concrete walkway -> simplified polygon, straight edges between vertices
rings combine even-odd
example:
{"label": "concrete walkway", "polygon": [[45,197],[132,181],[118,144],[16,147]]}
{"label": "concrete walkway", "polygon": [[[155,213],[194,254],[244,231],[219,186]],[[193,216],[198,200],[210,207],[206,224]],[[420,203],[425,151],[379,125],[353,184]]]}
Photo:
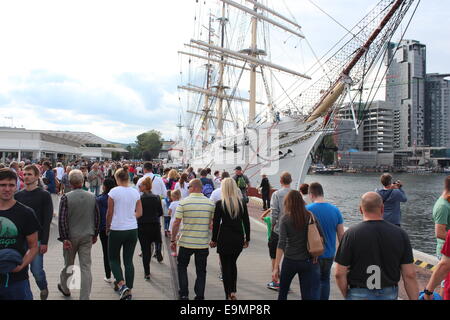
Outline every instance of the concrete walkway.
{"label": "concrete walkway", "polygon": [[[249,205],[249,210],[251,226],[251,240],[249,248],[243,250],[238,260],[238,274],[237,295],[238,299],[249,300],[276,300],[278,296],[277,292],[266,288],[266,284],[271,281],[271,263],[268,251],[266,226],[258,219],[261,214],[261,207],[257,199],[252,199]],[[133,300],[172,300],[178,298],[178,282],[176,268],[176,258],[171,257],[168,249],[169,243],[166,237],[163,242],[163,251],[164,261],[160,264],[153,258],[151,262],[151,281],[145,281],[141,259],[138,255],[141,250],[138,242],[134,257],[135,279],[133,293]],[[79,290],[72,290],[72,296],[68,298],[63,297],[57,289],[60,272],[63,266],[62,244],[56,240],[58,236],[57,221],[56,216],[51,226],[49,250],[45,257],[44,263],[50,290],[49,300],[79,299]],[[93,283],[91,299],[96,300],[118,300],[118,295],[113,290],[113,285],[104,282],[103,257],[100,240],[92,248],[92,265]],[[220,300],[224,299],[223,283],[219,278],[219,259],[216,249],[210,249],[208,260],[206,290],[205,295],[206,299]],[[188,269],[190,298],[194,299],[195,267],[193,256]],[[424,288],[431,275],[431,271],[416,267],[419,288]],[[337,287],[333,275],[335,270],[332,270],[330,300],[343,300]],[[294,277],[291,287],[290,300],[300,299],[300,293],[298,277]],[[30,281],[35,299],[39,299],[39,291],[30,272]],[[399,285],[400,299],[407,299],[402,281]]]}
{"label": "concrete walkway", "polygon": [[[238,274],[237,295],[238,299],[251,300],[277,300],[278,292],[266,288],[266,284],[271,281],[271,262],[268,252],[266,226],[255,218],[251,218],[251,239],[250,246],[242,252],[238,260]],[[141,259],[138,255],[141,246],[137,245],[134,258],[135,276],[133,295],[133,300],[168,300],[177,299],[177,287],[176,264],[175,258],[171,257],[167,249],[168,243],[164,241],[164,261],[160,264],[153,258],[151,262],[151,281],[145,281]],[[68,298],[63,297],[57,289],[60,272],[63,266],[62,245],[57,239],[58,235],[57,222],[55,218],[51,228],[49,250],[45,257],[44,263],[49,285],[49,300],[79,299],[79,290],[72,290],[72,296]],[[91,299],[96,300],[118,300],[118,295],[113,290],[113,286],[103,281],[104,276],[101,244],[99,240],[92,248],[92,265],[93,283]],[[216,249],[210,249],[210,254],[208,258],[207,279],[205,297],[210,300],[224,300],[223,284],[219,277],[219,259]],[[188,269],[189,279],[190,298],[194,299],[195,266],[193,256]],[[295,277],[292,283],[289,299],[295,300],[300,298],[298,277]],[[331,300],[342,299],[332,279]],[[39,299],[39,291],[30,272],[30,281],[35,299]],[[253,216],[261,211],[257,208],[252,206]]]}

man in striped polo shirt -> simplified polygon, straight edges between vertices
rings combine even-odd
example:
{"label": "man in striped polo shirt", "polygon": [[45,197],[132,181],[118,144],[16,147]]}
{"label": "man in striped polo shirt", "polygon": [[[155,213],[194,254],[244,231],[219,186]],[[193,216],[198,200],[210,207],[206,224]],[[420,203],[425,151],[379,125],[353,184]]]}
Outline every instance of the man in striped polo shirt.
{"label": "man in striped polo shirt", "polygon": [[176,210],[176,218],[174,222],[172,230],[171,247],[174,252],[176,250],[177,242],[177,236],[181,222],[183,222],[183,226],[180,237],[178,241],[179,246],[178,259],[179,296],[180,300],[189,300],[187,267],[193,254],[195,255],[196,275],[197,276],[194,290],[196,295],[194,300],[204,300],[204,296],[206,277],[207,258],[209,253],[210,229],[214,213],[215,207],[214,203],[202,194],[202,184],[200,179],[192,179],[189,184],[189,197],[182,200]]}

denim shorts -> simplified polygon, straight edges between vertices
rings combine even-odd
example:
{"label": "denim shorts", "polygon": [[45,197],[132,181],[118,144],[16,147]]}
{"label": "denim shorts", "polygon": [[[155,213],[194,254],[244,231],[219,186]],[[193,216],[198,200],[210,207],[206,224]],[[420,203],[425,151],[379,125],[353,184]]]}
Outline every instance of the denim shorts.
{"label": "denim shorts", "polygon": [[382,289],[378,289],[370,290],[366,288],[353,288],[349,289],[347,295],[346,300],[398,300],[398,286],[393,286],[391,287],[387,287]]}

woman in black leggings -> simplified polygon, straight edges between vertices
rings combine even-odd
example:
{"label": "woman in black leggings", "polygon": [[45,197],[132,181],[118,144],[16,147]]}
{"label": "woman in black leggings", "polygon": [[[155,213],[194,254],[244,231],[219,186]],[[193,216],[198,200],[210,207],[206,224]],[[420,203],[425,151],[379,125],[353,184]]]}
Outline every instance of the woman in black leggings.
{"label": "woman in black leggings", "polygon": [[[141,246],[144,271],[146,280],[150,280],[151,243],[155,242],[155,246],[162,243],[161,230],[161,216],[163,215],[163,211],[160,197],[151,193],[152,185],[152,181],[150,177],[146,177],[140,186],[142,194],[141,198],[143,215],[138,220],[138,238]],[[160,252],[156,253],[161,256]]]}
{"label": "woman in black leggings", "polygon": [[102,246],[104,264],[105,276],[104,281],[110,283],[114,282],[111,276],[111,270],[109,262],[108,249],[108,236],[106,232],[106,217],[108,209],[108,194],[112,188],[116,186],[114,179],[110,178],[106,178],[103,184],[103,193],[96,198],[98,207],[100,212],[101,221],[100,222],[100,238]]}
{"label": "woman in black leggings", "polygon": [[221,263],[223,276],[223,282],[225,293],[226,300],[236,300],[237,266],[237,260],[243,248],[247,248],[250,240],[250,223],[246,203],[242,201],[236,182],[231,178],[227,178],[222,181],[221,188],[222,199],[216,203],[213,225],[213,234],[210,246],[213,248],[217,246],[217,251],[219,255]]}

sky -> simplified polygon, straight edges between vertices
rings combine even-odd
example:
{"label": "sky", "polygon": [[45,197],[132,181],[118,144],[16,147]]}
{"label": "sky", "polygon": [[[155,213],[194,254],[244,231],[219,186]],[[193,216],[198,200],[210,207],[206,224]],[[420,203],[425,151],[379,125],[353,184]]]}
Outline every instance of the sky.
{"label": "sky", "polygon": [[[137,135],[152,129],[159,130],[165,139],[176,138],[178,115],[181,106],[177,87],[180,83],[180,58],[177,52],[191,39],[194,32],[194,18],[198,5],[195,0],[170,0],[165,1],[135,0],[17,0],[0,2],[0,126],[11,126],[31,129],[87,131],[113,142],[130,143],[135,141]],[[427,45],[428,72],[450,73],[450,28],[446,25],[450,14],[450,0],[423,0],[405,38],[418,40]],[[309,0],[276,0],[282,8],[289,7],[290,13],[299,23],[315,51],[324,53],[346,31],[313,6]],[[313,0],[317,4],[349,29],[377,0]],[[215,5],[219,0],[204,0]]]}

